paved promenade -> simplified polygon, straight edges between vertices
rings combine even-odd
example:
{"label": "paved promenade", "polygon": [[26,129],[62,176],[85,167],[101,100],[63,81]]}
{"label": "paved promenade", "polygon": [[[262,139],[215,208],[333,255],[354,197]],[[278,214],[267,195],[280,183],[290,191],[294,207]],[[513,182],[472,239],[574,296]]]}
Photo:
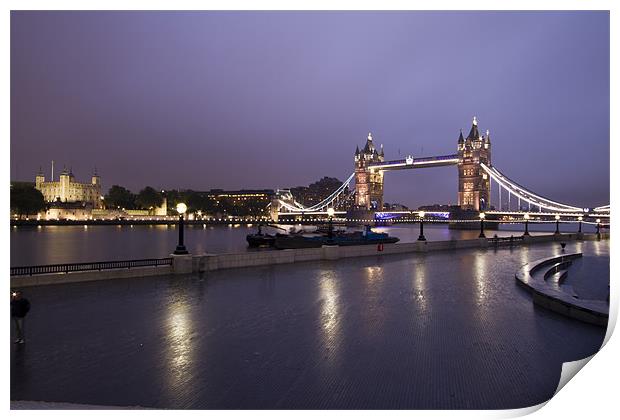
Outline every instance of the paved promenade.
{"label": "paved promenade", "polygon": [[[26,324],[27,343],[23,346],[11,345],[11,400],[23,400],[163,408],[353,408],[420,409],[445,408],[482,409],[517,408],[537,404],[551,397],[559,380],[562,362],[588,357],[600,348],[605,330],[535,307],[528,293],[516,284],[513,274],[524,263],[560,252],[557,242],[506,249],[471,249],[423,254],[391,255],[218,271],[187,277],[154,277],[23,288],[33,307]],[[609,241],[568,243],[566,251],[598,256],[609,254]]]}

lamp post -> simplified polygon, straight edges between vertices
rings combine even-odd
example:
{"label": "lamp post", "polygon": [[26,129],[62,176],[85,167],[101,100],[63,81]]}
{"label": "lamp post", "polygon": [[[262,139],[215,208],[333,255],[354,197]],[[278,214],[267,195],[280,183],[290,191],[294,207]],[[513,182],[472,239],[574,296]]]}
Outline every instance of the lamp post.
{"label": "lamp post", "polygon": [[480,222],[480,231],[479,238],[486,238],[485,234],[484,233],[484,222],[485,214],[486,213],[482,212],[479,214]]}
{"label": "lamp post", "polygon": [[597,226],[596,233],[599,237],[600,239],[600,227],[601,227],[600,225],[601,219],[596,219]]}
{"label": "lamp post", "polygon": [[556,223],[556,227],[555,234],[560,234],[559,227],[560,216],[556,214],[555,217]]}
{"label": "lamp post", "polygon": [[183,203],[177,203],[176,209],[179,214],[179,237],[178,244],[174,252],[175,255],[184,255],[189,253],[184,245],[184,214],[187,210],[187,206]]}
{"label": "lamp post", "polygon": [[328,238],[330,242],[333,240],[333,217],[335,213],[335,210],[331,207],[330,206],[327,210],[328,218],[329,216],[328,233]]}
{"label": "lamp post", "polygon": [[420,234],[418,238],[418,241],[426,241],[426,239],[424,235],[423,224],[423,220],[425,216],[425,212],[424,211],[420,211],[418,214],[419,218],[420,230]]}
{"label": "lamp post", "polygon": [[529,231],[529,222],[530,216],[527,212],[524,216],[525,222],[525,231],[523,236],[530,236]]}
{"label": "lamp post", "polygon": [[578,218],[579,223],[578,228],[578,233],[582,233],[582,222],[583,218],[584,217],[580,216]]}

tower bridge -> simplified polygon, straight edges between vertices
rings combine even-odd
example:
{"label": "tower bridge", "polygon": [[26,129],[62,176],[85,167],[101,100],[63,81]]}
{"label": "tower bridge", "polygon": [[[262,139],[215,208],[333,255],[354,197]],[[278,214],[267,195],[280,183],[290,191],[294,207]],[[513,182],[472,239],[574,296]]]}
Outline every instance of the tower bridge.
{"label": "tower bridge", "polygon": [[[464,137],[461,130],[457,140],[457,152],[453,154],[423,157],[408,156],[404,159],[386,160],[382,144],[377,150],[370,132],[363,148],[356,147],[354,158],[354,171],[340,187],[318,204],[307,208],[295,201],[290,192],[277,195],[272,205],[272,214],[311,215],[326,214],[328,208],[332,208],[354,196],[354,207],[346,210],[352,218],[367,217],[372,213],[376,214],[383,212],[384,206],[383,192],[385,172],[445,166],[457,166],[457,207],[464,212],[486,212],[497,216],[504,215],[508,216],[536,211],[543,217],[547,215],[565,215],[589,217],[608,217],[610,213],[610,205],[602,206],[591,209],[558,202],[535,193],[506,176],[491,163],[491,140],[489,130],[480,135],[477,118],[474,116],[468,136]],[[491,185],[493,181],[497,186],[496,206],[491,205]],[[354,188],[347,188],[354,181]]]}

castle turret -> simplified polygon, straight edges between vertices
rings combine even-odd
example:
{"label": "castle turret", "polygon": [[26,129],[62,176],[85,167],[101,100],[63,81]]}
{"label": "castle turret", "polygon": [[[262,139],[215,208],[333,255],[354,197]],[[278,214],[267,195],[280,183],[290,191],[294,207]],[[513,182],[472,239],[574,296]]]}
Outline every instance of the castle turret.
{"label": "castle turret", "polygon": [[64,166],[59,178],[59,184],[60,190],[58,196],[62,202],[68,201],[69,190],[70,178],[70,174]]}
{"label": "castle turret", "polygon": [[481,211],[488,208],[490,200],[490,179],[480,166],[480,162],[490,166],[490,138],[488,132],[486,138],[480,135],[478,128],[478,122],[476,117],[473,117],[472,126],[466,139],[462,139],[462,132],[459,137],[458,142],[458,154],[459,158],[458,169],[459,188],[458,193],[458,203],[461,208],[465,210],[474,210]]}
{"label": "castle turret", "polygon": [[356,187],[355,204],[357,209],[366,210],[383,210],[383,171],[368,168],[369,165],[384,161],[384,153],[382,145],[380,152],[374,147],[372,133],[368,133],[367,140],[365,145],[361,152],[356,147],[355,168],[355,183]]}
{"label": "castle turret", "polygon": [[97,170],[95,167],[93,174],[91,178],[91,181],[92,185],[100,185],[100,178],[97,172]]}
{"label": "castle turret", "polygon": [[41,190],[42,185],[45,181],[45,178],[41,168],[39,168],[39,170],[35,177],[35,188]]}

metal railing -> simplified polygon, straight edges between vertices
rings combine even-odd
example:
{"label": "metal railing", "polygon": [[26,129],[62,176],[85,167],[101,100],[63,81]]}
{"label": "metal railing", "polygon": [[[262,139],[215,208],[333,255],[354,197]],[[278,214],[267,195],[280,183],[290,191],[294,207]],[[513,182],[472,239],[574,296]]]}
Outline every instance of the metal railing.
{"label": "metal railing", "polygon": [[112,269],[129,269],[139,267],[161,266],[172,265],[173,259],[169,257],[167,258],[144,259],[134,260],[95,262],[59,264],[32,266],[11,267],[10,272],[11,276],[27,275],[30,276],[40,274],[65,273],[84,271],[98,271]]}

